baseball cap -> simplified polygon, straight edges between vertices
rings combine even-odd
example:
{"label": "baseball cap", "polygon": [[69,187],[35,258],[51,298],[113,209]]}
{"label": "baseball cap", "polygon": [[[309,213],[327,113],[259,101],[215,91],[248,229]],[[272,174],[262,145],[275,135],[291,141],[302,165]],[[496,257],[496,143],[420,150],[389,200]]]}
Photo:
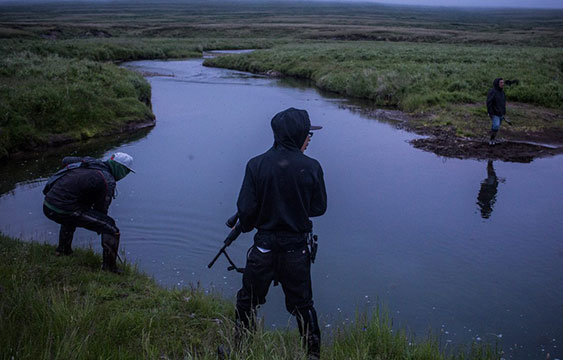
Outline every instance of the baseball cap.
{"label": "baseball cap", "polygon": [[134,173],[136,172],[132,169],[133,159],[130,155],[122,152],[116,152],[111,156],[110,160],[112,160],[122,165],[132,172]]}

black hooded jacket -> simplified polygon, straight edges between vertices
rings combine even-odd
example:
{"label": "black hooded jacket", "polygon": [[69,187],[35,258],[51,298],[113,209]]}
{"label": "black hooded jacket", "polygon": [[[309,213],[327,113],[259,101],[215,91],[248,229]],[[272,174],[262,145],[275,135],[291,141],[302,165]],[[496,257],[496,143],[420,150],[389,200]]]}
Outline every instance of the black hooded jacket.
{"label": "black hooded jacket", "polygon": [[274,134],[274,145],[265,153],[251,159],[248,163],[237,203],[240,222],[244,232],[248,232],[256,228],[260,230],[299,233],[304,233],[312,231],[312,223],[308,218],[323,215],[327,207],[327,198],[322,169],[318,161],[303,154],[300,150],[310,130],[310,121],[306,111],[291,108],[277,114],[272,120],[271,124]]}
{"label": "black hooded jacket", "polygon": [[45,196],[46,205],[56,211],[71,212],[94,209],[103,213],[107,214],[111,202],[115,192],[116,185],[116,181],[109,166],[105,163],[99,160],[89,157],[67,157],[63,159],[63,165],[67,165],[71,163],[80,162],[86,163],[86,165],[71,170],[55,182],[52,187]]}
{"label": "black hooded jacket", "polygon": [[506,113],[506,99],[504,91],[499,87],[499,83],[502,78],[498,78],[494,80],[492,89],[490,89],[487,95],[487,110],[490,117],[494,115],[499,116],[504,116]]}

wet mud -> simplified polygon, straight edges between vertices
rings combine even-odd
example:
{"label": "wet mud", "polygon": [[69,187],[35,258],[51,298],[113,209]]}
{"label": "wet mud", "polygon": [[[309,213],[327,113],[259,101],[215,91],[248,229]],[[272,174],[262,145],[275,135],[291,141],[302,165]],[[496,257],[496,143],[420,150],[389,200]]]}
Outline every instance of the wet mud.
{"label": "wet mud", "polygon": [[556,129],[549,129],[545,131],[520,133],[512,131],[506,128],[500,131],[495,145],[489,145],[489,138],[469,138],[457,136],[454,130],[448,128],[428,127],[421,126],[419,119],[397,110],[387,109],[368,109],[356,106],[345,106],[351,111],[360,113],[368,117],[394,124],[398,128],[415,133],[424,137],[411,140],[410,143],[417,149],[434,153],[439,156],[461,159],[494,160],[527,163],[537,158],[548,157],[563,154],[563,133]]}
{"label": "wet mud", "polygon": [[515,162],[528,163],[537,158],[553,156],[563,153],[563,147],[551,147],[544,145],[516,141],[504,140],[497,141],[496,145],[489,145],[487,141],[455,137],[456,136],[433,136],[426,138],[415,139],[409,142],[415,147],[422,150],[432,152],[440,156],[452,158],[465,159],[492,160],[497,160],[509,162]]}

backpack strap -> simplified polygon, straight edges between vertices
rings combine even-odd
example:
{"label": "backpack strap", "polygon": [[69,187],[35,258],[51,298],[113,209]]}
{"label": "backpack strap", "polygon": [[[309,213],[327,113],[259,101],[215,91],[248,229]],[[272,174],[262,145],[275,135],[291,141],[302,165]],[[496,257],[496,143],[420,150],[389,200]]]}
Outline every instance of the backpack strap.
{"label": "backpack strap", "polygon": [[86,163],[82,161],[78,162],[70,163],[63,168],[59,170],[49,178],[43,190],[43,194],[46,195],[50,190],[53,186],[56,181],[62,177],[71,170],[81,167],[83,167]]}

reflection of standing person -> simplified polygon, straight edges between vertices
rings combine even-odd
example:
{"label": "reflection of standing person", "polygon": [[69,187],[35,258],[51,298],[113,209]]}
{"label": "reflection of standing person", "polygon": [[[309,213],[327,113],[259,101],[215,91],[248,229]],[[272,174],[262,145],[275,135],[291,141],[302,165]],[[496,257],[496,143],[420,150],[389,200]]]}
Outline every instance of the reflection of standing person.
{"label": "reflection of standing person", "polygon": [[244,233],[257,228],[253,244],[248,253],[246,266],[243,276],[243,285],[237,295],[236,309],[237,329],[254,329],[256,307],[265,303],[268,290],[272,282],[281,284],[285,296],[286,310],[295,316],[310,359],[317,359],[320,354],[320,330],[313,302],[311,275],[311,255],[307,245],[307,240],[312,230],[312,221],[308,218],[319,216],[325,213],[327,205],[327,199],[322,168],[318,161],[303,154],[308,145],[312,135],[310,131],[321,127],[311,126],[308,114],[305,110],[290,108],[275,115],[271,122],[274,135],[274,144],[267,152],[252,159],[248,162],[237,204],[240,223]]}
{"label": "reflection of standing person", "polygon": [[496,198],[497,190],[499,182],[494,169],[492,160],[489,160],[487,166],[487,178],[482,181],[480,190],[479,191],[477,199],[477,203],[480,208],[482,218],[489,218],[493,210],[493,206],[496,202]]}
{"label": "reflection of standing person", "polygon": [[497,144],[495,138],[503,120],[506,113],[506,97],[504,91],[504,80],[501,78],[496,78],[493,83],[493,88],[489,90],[486,101],[488,114],[492,121],[492,125],[490,139],[489,144],[493,145]]}

